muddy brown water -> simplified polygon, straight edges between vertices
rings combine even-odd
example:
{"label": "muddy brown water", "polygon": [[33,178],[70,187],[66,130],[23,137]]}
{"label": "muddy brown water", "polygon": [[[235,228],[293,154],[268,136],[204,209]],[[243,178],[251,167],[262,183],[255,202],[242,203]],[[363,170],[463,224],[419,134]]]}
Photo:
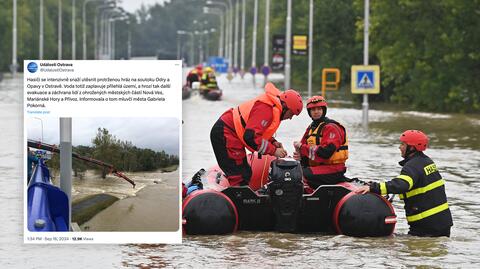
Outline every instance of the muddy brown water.
{"label": "muddy brown water", "polygon": [[[35,245],[22,245],[23,213],[22,178],[23,174],[21,82],[6,78],[0,85],[0,119],[3,126],[0,157],[0,175],[3,184],[0,194],[4,207],[2,215],[6,219],[0,241],[0,259],[6,268],[52,268],[57,267],[80,268],[158,267],[177,268],[253,268],[317,268],[357,267],[392,268],[478,268],[480,261],[480,212],[479,199],[480,157],[479,146],[480,122],[478,116],[394,111],[370,110],[370,131],[364,131],[361,127],[362,110],[352,108],[332,107],[328,112],[330,117],[343,123],[347,128],[350,139],[350,156],[347,175],[367,180],[386,180],[398,174],[400,169],[397,163],[400,159],[397,139],[403,130],[414,128],[422,129],[432,138],[431,146],[426,152],[436,163],[446,182],[446,190],[454,220],[451,238],[419,238],[406,235],[408,231],[402,202],[397,199],[392,203],[399,217],[394,236],[382,238],[354,238],[341,235],[314,235],[242,232],[224,236],[186,236],[181,245],[83,245],[79,246]],[[225,94],[222,102],[207,101],[195,95],[183,102],[183,166],[182,179],[187,180],[200,168],[207,168],[215,162],[209,139],[210,128],[224,110],[261,93],[261,88],[253,89],[250,78],[246,76],[245,80],[235,79],[230,83],[223,77],[218,80]],[[284,122],[277,133],[277,139],[285,144],[290,154],[293,150],[292,142],[299,139],[309,122],[307,114],[303,113],[297,118]]]}

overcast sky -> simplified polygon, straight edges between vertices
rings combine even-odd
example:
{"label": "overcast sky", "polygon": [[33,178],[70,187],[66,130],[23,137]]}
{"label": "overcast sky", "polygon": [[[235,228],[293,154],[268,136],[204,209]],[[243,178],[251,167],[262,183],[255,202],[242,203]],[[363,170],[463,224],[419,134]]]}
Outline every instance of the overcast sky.
{"label": "overcast sky", "polygon": [[127,11],[133,13],[137,10],[139,9],[142,4],[142,3],[147,7],[156,3],[162,3],[168,0],[120,0],[123,2],[119,5],[121,6]]}
{"label": "overcast sky", "polygon": [[[174,118],[72,118],[72,144],[75,146],[81,145],[92,146],[92,140],[95,136],[99,127],[108,129],[110,133],[122,141],[130,141],[134,145],[140,148],[148,148],[157,151],[163,150],[169,154],[179,155],[179,133],[178,120]],[[27,120],[27,139],[42,140],[42,123],[43,121],[43,142],[50,144],[59,144],[59,119],[54,117],[43,117],[41,122],[38,118],[31,118]]]}

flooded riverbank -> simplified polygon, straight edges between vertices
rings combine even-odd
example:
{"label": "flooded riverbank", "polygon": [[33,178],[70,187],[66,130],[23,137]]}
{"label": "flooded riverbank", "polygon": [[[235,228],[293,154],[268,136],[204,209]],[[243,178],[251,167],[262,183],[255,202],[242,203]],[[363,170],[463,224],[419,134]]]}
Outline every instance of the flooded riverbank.
{"label": "flooded riverbank", "polygon": [[158,231],[177,231],[179,228],[179,192],[178,185],[179,175],[178,170],[170,173],[148,173],[149,177],[155,175],[157,178],[156,183],[147,185],[132,196],[126,197],[116,202],[92,218],[81,226],[82,230],[87,231],[147,231],[151,232]]}

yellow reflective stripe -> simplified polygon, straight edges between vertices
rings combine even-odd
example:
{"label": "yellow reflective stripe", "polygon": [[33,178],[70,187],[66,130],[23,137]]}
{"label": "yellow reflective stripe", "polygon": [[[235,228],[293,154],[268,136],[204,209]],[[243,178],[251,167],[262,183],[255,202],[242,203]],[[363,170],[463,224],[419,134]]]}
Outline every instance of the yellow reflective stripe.
{"label": "yellow reflective stripe", "polygon": [[404,194],[399,194],[399,197],[402,201],[405,197]]}
{"label": "yellow reflective stripe", "polygon": [[380,185],[381,196],[382,195],[386,195],[387,193],[386,183],[385,182],[381,182]]}
{"label": "yellow reflective stripe", "polygon": [[413,186],[413,180],[410,176],[404,175],[400,175],[395,178],[397,178],[405,180],[409,185],[409,189],[407,190],[410,190]]}
{"label": "yellow reflective stripe", "polygon": [[442,179],[440,179],[424,187],[418,188],[410,191],[406,193],[406,198],[408,198],[416,195],[425,193],[436,188],[444,185],[444,180]]}
{"label": "yellow reflective stripe", "polygon": [[411,216],[407,216],[407,220],[408,222],[412,222],[420,220],[438,213],[448,209],[448,204],[447,202],[445,203],[440,205],[425,211]]}

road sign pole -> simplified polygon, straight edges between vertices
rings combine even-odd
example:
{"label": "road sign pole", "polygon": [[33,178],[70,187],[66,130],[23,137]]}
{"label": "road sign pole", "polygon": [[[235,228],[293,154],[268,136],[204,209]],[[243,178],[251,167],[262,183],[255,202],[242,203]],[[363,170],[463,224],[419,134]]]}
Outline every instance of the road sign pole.
{"label": "road sign pole", "polygon": [[314,5],[313,0],[310,0],[309,7],[309,26],[308,47],[308,97],[312,97],[312,82],[313,70],[312,72],[313,66],[313,13]]}
{"label": "road sign pole", "polygon": [[12,76],[15,77],[17,72],[17,65],[18,67],[17,60],[17,0],[13,0],[13,13],[12,32],[12,63],[11,68]]}
{"label": "road sign pole", "polygon": [[[364,20],[364,64],[366,66],[368,65],[369,39],[369,0],[365,0],[364,15],[365,19]],[[369,107],[368,98],[368,94],[364,94],[363,97],[362,110],[363,108],[362,119],[362,124],[364,129],[368,131],[368,111]]]}
{"label": "road sign pole", "polygon": [[252,81],[255,89],[256,85],[255,77],[256,71],[256,55],[257,43],[256,45],[257,39],[257,33],[258,13],[258,0],[254,0],[254,15],[252,39],[252,63],[251,65]]}
{"label": "road sign pole", "polygon": [[68,198],[69,206],[69,219],[68,226],[71,230],[71,207],[72,177],[72,118],[60,118],[60,181],[60,187],[62,191],[64,191]]}

